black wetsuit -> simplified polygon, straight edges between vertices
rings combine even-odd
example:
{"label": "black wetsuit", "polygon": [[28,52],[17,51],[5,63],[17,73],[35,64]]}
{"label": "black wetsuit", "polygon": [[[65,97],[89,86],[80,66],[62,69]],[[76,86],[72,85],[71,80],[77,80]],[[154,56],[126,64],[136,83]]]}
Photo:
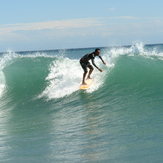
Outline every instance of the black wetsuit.
{"label": "black wetsuit", "polygon": [[[91,60],[93,65],[98,69],[98,68],[94,62],[94,58],[96,57],[95,52],[91,52],[93,53],[89,53],[85,55],[80,59],[80,63],[85,73],[86,71],[87,73],[87,67],[89,67],[91,65],[89,61],[90,60]],[[103,61],[104,62],[101,56],[97,56]]]}

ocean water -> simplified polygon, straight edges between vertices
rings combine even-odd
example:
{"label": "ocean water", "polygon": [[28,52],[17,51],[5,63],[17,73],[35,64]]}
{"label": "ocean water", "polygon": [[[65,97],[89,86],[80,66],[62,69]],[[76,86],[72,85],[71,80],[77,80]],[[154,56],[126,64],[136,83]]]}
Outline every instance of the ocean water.
{"label": "ocean water", "polygon": [[94,51],[94,48],[58,50],[23,52],[16,52],[8,51],[0,55],[0,157],[1,163],[49,163],[68,162],[73,163],[77,162],[128,163],[163,163],[163,45],[144,45],[141,43],[136,43],[130,46],[112,47],[101,48],[101,55],[107,64],[105,67],[97,56],[95,62],[104,71],[101,73],[95,68],[92,76],[94,83],[88,90],[79,90],[79,86],[81,82],[83,71],[79,63],[79,59],[85,54]]}

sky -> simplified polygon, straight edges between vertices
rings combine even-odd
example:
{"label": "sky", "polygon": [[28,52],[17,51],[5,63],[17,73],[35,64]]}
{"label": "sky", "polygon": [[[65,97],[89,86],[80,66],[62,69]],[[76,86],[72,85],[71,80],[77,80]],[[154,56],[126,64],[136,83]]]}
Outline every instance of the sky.
{"label": "sky", "polygon": [[152,44],[163,43],[163,0],[138,0],[134,1],[130,0],[60,0],[0,0],[0,52],[4,52],[8,50],[17,51],[47,50],[58,49],[78,48],[95,47],[103,47],[116,46],[131,45],[135,42],[141,42],[145,44]]}

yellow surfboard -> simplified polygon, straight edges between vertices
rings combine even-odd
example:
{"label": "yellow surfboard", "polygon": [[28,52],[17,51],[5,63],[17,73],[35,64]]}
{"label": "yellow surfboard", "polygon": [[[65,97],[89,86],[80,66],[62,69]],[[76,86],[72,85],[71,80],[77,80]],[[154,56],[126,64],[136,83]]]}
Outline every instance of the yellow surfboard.
{"label": "yellow surfboard", "polygon": [[93,83],[93,79],[87,79],[84,81],[88,84],[87,85],[83,85],[81,84],[79,89],[86,89],[90,87]]}

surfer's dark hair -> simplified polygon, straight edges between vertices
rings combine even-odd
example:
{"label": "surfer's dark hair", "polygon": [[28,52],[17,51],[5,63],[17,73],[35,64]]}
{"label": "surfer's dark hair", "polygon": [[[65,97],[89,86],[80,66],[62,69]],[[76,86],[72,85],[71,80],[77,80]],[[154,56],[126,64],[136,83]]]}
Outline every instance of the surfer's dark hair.
{"label": "surfer's dark hair", "polygon": [[97,48],[96,47],[95,52],[100,51],[100,50],[101,49]]}

